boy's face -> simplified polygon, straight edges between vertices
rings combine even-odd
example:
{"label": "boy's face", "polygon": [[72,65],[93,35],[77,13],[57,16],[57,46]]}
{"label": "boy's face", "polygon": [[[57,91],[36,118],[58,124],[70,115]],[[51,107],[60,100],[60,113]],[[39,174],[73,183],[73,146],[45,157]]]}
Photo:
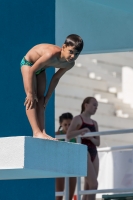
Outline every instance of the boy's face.
{"label": "boy's face", "polygon": [[77,51],[74,46],[69,46],[63,45],[62,51],[63,49],[63,55],[67,62],[71,62],[75,61],[78,57],[80,53],[80,52]]}

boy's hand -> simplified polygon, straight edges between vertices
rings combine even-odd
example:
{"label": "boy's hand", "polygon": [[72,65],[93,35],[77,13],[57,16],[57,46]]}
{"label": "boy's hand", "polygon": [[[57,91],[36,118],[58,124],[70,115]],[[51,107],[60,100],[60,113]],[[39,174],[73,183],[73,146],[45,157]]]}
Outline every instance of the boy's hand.
{"label": "boy's hand", "polygon": [[82,131],[81,134],[81,135],[85,135],[86,133],[90,132],[90,129],[88,128],[84,128],[80,131]]}
{"label": "boy's hand", "polygon": [[28,93],[26,98],[24,104],[25,105],[27,110],[30,109],[32,109],[34,102],[35,101],[39,102],[38,101],[38,100],[36,96],[37,95],[34,95],[30,93]]}

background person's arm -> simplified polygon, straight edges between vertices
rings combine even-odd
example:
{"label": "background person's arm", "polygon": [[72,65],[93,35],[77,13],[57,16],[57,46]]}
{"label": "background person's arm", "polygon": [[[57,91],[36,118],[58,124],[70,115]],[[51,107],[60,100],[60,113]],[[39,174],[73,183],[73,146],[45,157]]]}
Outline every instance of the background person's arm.
{"label": "background person's arm", "polygon": [[77,117],[74,117],[68,129],[67,134],[67,139],[69,140],[78,136],[79,135],[83,135],[88,132],[89,132],[91,131],[87,128],[84,128],[79,130],[79,126],[80,127],[82,122],[81,121],[79,117],[80,116],[75,116]]}

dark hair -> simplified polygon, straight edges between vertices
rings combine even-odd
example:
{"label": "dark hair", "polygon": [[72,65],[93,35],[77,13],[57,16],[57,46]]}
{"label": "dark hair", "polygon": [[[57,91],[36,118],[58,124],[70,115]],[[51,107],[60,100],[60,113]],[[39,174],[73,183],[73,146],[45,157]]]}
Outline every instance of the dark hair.
{"label": "dark hair", "polygon": [[[59,117],[59,123],[61,124],[63,121],[64,120],[70,119],[71,121],[73,119],[73,115],[71,113],[67,112],[68,113],[64,113],[60,116]],[[61,129],[61,125],[58,130],[59,131]]]}
{"label": "dark hair", "polygon": [[83,101],[82,105],[81,106],[81,113],[83,113],[85,109],[85,105],[84,107],[85,103],[88,103],[89,104],[92,99],[93,99],[97,100],[93,97],[86,97]]}
{"label": "dark hair", "polygon": [[74,46],[77,51],[81,52],[83,48],[84,43],[83,42],[82,38],[79,36],[75,34],[72,34],[68,36],[67,37],[64,43],[66,46]]}

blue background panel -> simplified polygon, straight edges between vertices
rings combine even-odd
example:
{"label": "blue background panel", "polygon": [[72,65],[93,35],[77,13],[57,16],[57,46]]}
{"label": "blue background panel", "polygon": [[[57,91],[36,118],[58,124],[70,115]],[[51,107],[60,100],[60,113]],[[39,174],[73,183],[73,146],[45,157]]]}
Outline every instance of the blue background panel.
{"label": "blue background panel", "polygon": [[[133,6],[133,1],[129,0],[97,0],[68,0],[66,1],[56,1],[56,45],[60,45],[64,42],[64,38],[68,35],[74,33],[78,34],[83,38],[84,42],[84,46],[82,54],[95,53],[107,53],[112,52],[133,51],[133,12],[132,13]],[[69,15],[68,13],[69,10]]]}
{"label": "blue background panel", "polygon": [[[42,43],[55,43],[55,0],[48,1],[44,0],[36,1],[38,0],[16,0],[12,1],[4,0],[0,0],[0,25],[1,29],[0,34],[0,70],[0,110],[1,114],[0,121],[0,137],[15,136],[32,136],[32,132],[28,121],[25,113],[25,109],[23,105],[25,97],[20,69],[20,62],[22,58],[30,48],[37,44]],[[35,199],[44,200],[54,199],[54,179],[34,179],[32,180],[24,180],[4,181],[0,181],[0,199],[11,200],[33,200]],[[54,135],[54,94],[50,101],[46,110],[46,129],[49,134]],[[48,83],[54,73],[54,69],[47,69],[47,77]]]}

